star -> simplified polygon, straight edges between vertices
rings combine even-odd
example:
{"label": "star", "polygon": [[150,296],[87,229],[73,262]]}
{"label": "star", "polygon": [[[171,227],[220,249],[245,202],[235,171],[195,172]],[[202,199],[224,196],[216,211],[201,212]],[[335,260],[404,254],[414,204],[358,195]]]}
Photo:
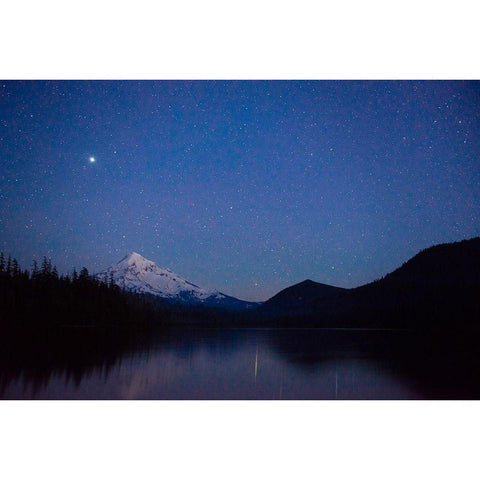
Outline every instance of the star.
{"label": "star", "polygon": [[90,163],[94,163],[95,162],[95,158],[93,156],[89,157],[89,159]]}

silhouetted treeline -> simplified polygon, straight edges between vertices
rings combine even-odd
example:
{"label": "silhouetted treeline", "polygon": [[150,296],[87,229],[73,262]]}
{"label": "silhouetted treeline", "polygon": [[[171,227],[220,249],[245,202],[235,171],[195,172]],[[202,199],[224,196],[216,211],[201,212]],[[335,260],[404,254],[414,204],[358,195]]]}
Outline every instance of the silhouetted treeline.
{"label": "silhouetted treeline", "polygon": [[0,252],[0,328],[12,330],[33,330],[62,325],[87,326],[109,326],[142,325],[157,324],[168,320],[169,310],[158,300],[148,296],[135,294],[123,291],[111,281],[107,284],[99,282],[91,276],[85,266],[78,274],[74,268],[72,275],[59,275],[55,266],[45,256],[40,266],[34,260],[31,271],[21,269],[16,259],[5,256]]}
{"label": "silhouetted treeline", "polygon": [[102,283],[90,276],[86,267],[78,273],[74,270],[71,275],[60,275],[47,257],[38,265],[34,262],[31,272],[21,269],[17,261],[0,254],[0,327],[14,327],[31,330],[40,327],[59,325],[96,326],[129,325],[181,325],[192,324],[217,327],[290,327],[357,328],[460,329],[480,326],[480,237],[460,242],[435,246],[422,251],[396,270],[375,282],[352,289],[344,289],[306,281],[284,290],[255,310],[235,311],[171,303],[150,295],[129,293],[121,290],[110,278],[110,283]]}

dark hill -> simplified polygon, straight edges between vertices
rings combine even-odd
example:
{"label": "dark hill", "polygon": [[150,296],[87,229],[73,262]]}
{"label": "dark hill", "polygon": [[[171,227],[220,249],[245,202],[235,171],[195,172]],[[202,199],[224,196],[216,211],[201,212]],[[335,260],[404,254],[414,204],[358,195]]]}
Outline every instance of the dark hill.
{"label": "dark hill", "polygon": [[[451,328],[476,326],[480,324],[480,237],[469,240],[434,246],[422,251],[391,273],[379,280],[354,289],[344,289],[312,283],[313,285],[302,283],[284,290],[271,299],[257,312],[267,318],[274,315],[276,325],[336,327],[419,328],[430,328],[434,327]],[[314,285],[322,285],[318,289]]]}
{"label": "dark hill", "polygon": [[443,327],[470,326],[480,324],[480,237],[459,242],[438,245],[425,249],[391,273],[379,280],[352,290],[352,308],[356,308],[361,316],[369,316],[377,325],[415,327]]}
{"label": "dark hill", "polygon": [[454,288],[460,285],[465,286],[478,285],[480,281],[480,237],[446,244],[441,244],[425,249],[406,262],[400,267],[383,278],[384,285],[414,285],[420,288],[437,286],[441,287],[450,286]]}
{"label": "dark hill", "polygon": [[310,304],[318,300],[338,295],[346,290],[342,288],[320,283],[307,279],[307,280],[286,288],[278,293],[263,304],[257,311],[261,314],[270,316],[285,315],[297,315],[302,311],[305,305],[306,309],[303,313],[307,313]]}

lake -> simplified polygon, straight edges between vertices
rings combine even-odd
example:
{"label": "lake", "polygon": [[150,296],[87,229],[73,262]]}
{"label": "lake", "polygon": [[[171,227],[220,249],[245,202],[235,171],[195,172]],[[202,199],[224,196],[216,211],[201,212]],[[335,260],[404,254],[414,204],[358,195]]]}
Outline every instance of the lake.
{"label": "lake", "polygon": [[189,399],[282,400],[321,399],[336,400],[373,399],[455,399],[480,398],[478,334],[463,336],[421,334],[403,331],[309,329],[201,328],[184,327],[163,329],[135,336],[129,333],[98,332],[92,329],[70,328],[45,337],[5,343],[0,365],[0,399]]}

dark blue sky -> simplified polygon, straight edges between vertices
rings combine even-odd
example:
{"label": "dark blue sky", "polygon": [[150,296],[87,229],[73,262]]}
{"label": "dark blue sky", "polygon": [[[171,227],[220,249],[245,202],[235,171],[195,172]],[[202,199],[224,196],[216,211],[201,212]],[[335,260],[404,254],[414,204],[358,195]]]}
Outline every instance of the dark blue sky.
{"label": "dark blue sky", "polygon": [[480,235],[480,83],[472,81],[329,82],[325,81],[239,81],[77,82],[0,82],[0,249],[16,257],[24,268],[35,258],[49,255],[62,273],[84,265],[94,272],[105,268],[133,250],[204,287],[211,287],[247,300],[264,300],[283,288],[307,278],[340,286],[357,286],[388,273],[423,248],[436,244]]}

